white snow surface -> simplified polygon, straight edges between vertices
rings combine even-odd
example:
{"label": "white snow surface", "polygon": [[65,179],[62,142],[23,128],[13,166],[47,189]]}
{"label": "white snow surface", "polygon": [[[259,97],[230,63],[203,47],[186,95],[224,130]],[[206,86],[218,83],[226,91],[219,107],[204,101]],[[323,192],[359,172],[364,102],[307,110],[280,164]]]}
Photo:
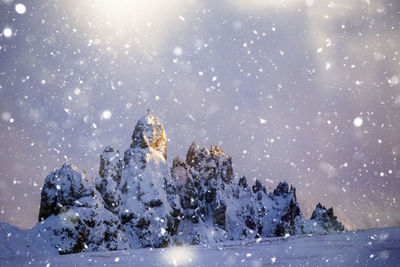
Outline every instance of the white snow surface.
{"label": "white snow surface", "polygon": [[32,230],[21,230],[5,223],[0,223],[0,266],[268,266],[272,265],[283,266],[322,266],[400,266],[400,227],[382,228],[343,232],[329,235],[280,237],[259,239],[252,242],[233,241],[207,246],[196,246],[174,247],[155,249],[149,249],[145,248],[102,252],[89,252],[65,255],[58,255],[57,251],[46,244],[44,239],[32,237]]}

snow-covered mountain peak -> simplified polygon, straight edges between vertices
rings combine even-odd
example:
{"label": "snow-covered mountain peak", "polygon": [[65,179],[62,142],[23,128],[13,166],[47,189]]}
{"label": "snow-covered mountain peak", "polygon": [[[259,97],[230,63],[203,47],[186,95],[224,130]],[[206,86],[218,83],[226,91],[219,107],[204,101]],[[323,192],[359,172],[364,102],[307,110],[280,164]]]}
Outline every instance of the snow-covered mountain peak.
{"label": "snow-covered mountain peak", "polygon": [[[189,148],[189,149],[186,156],[186,162],[188,165],[193,167],[194,166],[199,164],[201,162],[196,162],[199,160],[200,156],[200,148],[195,141],[193,141]],[[206,154],[210,153],[207,151],[209,150],[203,152]]]}
{"label": "snow-covered mountain peak", "polygon": [[310,221],[314,222],[323,228],[326,232],[343,231],[344,227],[342,223],[338,221],[336,216],[334,216],[333,208],[326,209],[322,204],[318,203],[310,219]]}
{"label": "snow-covered mountain peak", "polygon": [[119,218],[105,208],[103,198],[95,188],[93,180],[83,177],[78,171],[76,167],[70,164],[64,164],[61,168],[54,171],[47,176],[42,190],[39,220],[40,223],[32,231],[46,232],[49,240],[53,247],[58,249],[60,254],[73,253],[87,250],[91,251],[123,249],[130,247],[121,229]]}
{"label": "snow-covered mountain peak", "polygon": [[138,121],[133,132],[131,146],[125,151],[123,161],[118,154],[111,147],[107,147],[100,156],[100,175],[96,180],[96,187],[104,200],[106,208],[118,217],[122,223],[121,228],[127,237],[132,247],[162,247],[173,243],[179,221],[181,210],[179,199],[176,193],[175,184],[171,176],[170,168],[166,160],[167,146],[167,136],[159,118],[153,115],[149,114]]}
{"label": "snow-covered mountain peak", "polygon": [[73,205],[76,199],[83,197],[95,195],[92,188],[91,188],[88,180],[82,176],[74,165],[66,163],[61,168],[54,171],[47,176],[41,194],[41,204],[39,214],[39,221],[44,220],[52,214],[56,215],[64,211],[66,206]]}
{"label": "snow-covered mountain peak", "polygon": [[189,167],[193,168],[193,176],[203,179],[221,179],[225,182],[230,182],[233,178],[233,173],[232,162],[231,157],[226,154],[219,146],[211,146],[210,151],[206,147],[200,148],[194,141],[190,147],[187,153],[186,159],[186,163]]}
{"label": "snow-covered mountain peak", "polygon": [[292,186],[289,187],[288,183],[285,180],[284,182],[280,182],[277,187],[273,192],[274,195],[276,196],[280,196],[293,195],[296,200],[296,189]]}
{"label": "snow-covered mountain peak", "polygon": [[311,219],[306,221],[302,215],[297,201],[295,188],[282,181],[273,192],[268,194],[262,180],[256,180],[254,184],[248,184],[245,176],[235,182],[231,158],[219,146],[199,147],[194,141],[188,150],[186,158],[176,157],[171,168],[166,160],[167,140],[165,131],[158,117],[149,114],[138,121],[132,136],[132,143],[123,156],[111,146],[107,146],[100,155],[99,175],[94,180],[84,177],[72,164],[65,164],[59,169],[47,176],[43,189],[38,227],[50,233],[49,239],[54,247],[58,248],[60,253],[69,253],[85,251],[111,250],[132,247],[163,247],[173,244],[205,244],[230,240],[243,240],[264,237],[295,235],[310,233],[325,233],[329,231],[342,231],[343,227],[333,214],[332,209],[326,209],[319,204]]}
{"label": "snow-covered mountain peak", "polygon": [[153,149],[157,151],[162,154],[165,160],[167,157],[167,136],[161,123],[160,119],[156,115],[149,114],[140,119],[137,123],[134,130],[132,137],[132,141],[131,148],[140,148],[144,149],[146,148]]}

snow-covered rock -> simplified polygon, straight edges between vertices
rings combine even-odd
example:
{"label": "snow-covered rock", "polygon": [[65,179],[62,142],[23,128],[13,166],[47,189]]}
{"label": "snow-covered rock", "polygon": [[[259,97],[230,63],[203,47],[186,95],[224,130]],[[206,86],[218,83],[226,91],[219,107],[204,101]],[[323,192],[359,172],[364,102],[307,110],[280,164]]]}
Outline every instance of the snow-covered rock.
{"label": "snow-covered rock", "polygon": [[213,179],[216,180],[221,180],[228,183],[233,179],[233,173],[232,162],[231,157],[225,154],[219,146],[212,146],[210,150],[206,148],[200,149],[196,142],[193,142],[188,151],[186,158],[186,164],[194,170],[192,172],[195,177],[201,175],[201,178],[207,180]]}
{"label": "snow-covered rock", "polygon": [[156,116],[148,115],[138,121],[132,136],[132,145],[125,151],[123,160],[119,159],[119,154],[113,152],[110,148],[106,148],[101,157],[100,176],[97,180],[98,187],[109,209],[115,213],[121,220],[123,229],[133,247],[164,247],[174,242],[175,237],[181,214],[179,199],[176,193],[175,184],[171,178],[170,169],[166,161],[167,137],[160,120]]}
{"label": "snow-covered rock", "polygon": [[305,221],[301,213],[296,197],[296,189],[285,182],[280,183],[272,193],[267,193],[266,188],[260,180],[256,180],[254,184],[249,184],[245,176],[235,181],[232,160],[220,147],[200,148],[194,141],[188,151],[185,159],[176,156],[171,169],[166,161],[167,151],[167,137],[160,120],[155,116],[149,114],[138,121],[132,136],[132,143],[123,156],[111,146],[106,147],[100,156],[99,174],[94,180],[83,177],[73,165],[67,164],[52,173],[47,177],[43,188],[39,218],[40,222],[34,229],[62,253],[119,249],[131,247],[163,247],[173,244],[206,244],[231,240],[251,240],[258,237],[267,237],[293,235],[309,233],[322,233],[343,228],[334,215],[332,209],[327,210],[319,204],[310,221]]}
{"label": "snow-covered rock", "polygon": [[301,215],[296,198],[295,189],[286,183],[280,183],[273,193],[267,194],[265,186],[258,179],[252,187],[248,187],[246,178],[242,177],[237,184],[233,182],[233,172],[231,158],[227,155],[217,146],[210,149],[200,148],[194,141],[188,151],[185,162],[179,157],[174,160],[171,172],[177,185],[184,217],[178,228],[179,240],[184,243],[195,244],[201,243],[218,242],[225,240],[251,239],[260,236],[270,237],[274,236],[302,234],[304,219]]}
{"label": "snow-covered rock", "polygon": [[119,151],[114,151],[114,148],[111,146],[107,146],[101,154],[100,157],[100,161],[99,176],[96,177],[96,189],[99,191],[103,198],[106,208],[115,213],[116,213],[119,207],[120,201],[120,195],[118,189],[121,181],[122,171],[123,162],[120,156]]}
{"label": "snow-covered rock", "polygon": [[322,204],[318,203],[310,219],[306,221],[306,227],[305,232],[311,234],[326,234],[334,232],[344,231],[344,227],[342,223],[338,220],[335,215],[334,217],[333,208],[326,209]]}
{"label": "snow-covered rock", "polygon": [[269,236],[279,236],[303,234],[304,219],[301,214],[298,202],[296,196],[296,189],[293,187],[288,185],[287,182],[281,182],[273,192],[269,194],[269,197],[272,201],[269,211],[263,216],[263,231],[264,235]]}
{"label": "snow-covered rock", "polygon": [[47,176],[42,192],[39,220],[40,222],[34,229],[39,232],[49,239],[51,244],[58,249],[60,254],[64,254],[85,251],[95,251],[124,249],[130,247],[124,234],[120,229],[121,227],[119,218],[106,209],[102,198],[95,188],[93,182],[80,174],[74,166],[70,164],[64,164],[62,168],[58,169]]}
{"label": "snow-covered rock", "polygon": [[159,153],[161,157],[165,160],[167,159],[167,137],[163,127],[159,118],[153,115],[149,114],[138,121],[133,132],[132,138],[132,142],[129,149],[125,151],[124,161],[127,166],[131,160],[137,163],[142,163],[141,167],[145,167],[147,159],[147,157],[153,154]]}
{"label": "snow-covered rock", "polygon": [[237,205],[239,196],[237,191],[238,186],[231,183],[233,176],[233,172],[231,158],[224,153],[218,146],[213,147],[209,150],[206,148],[200,148],[194,141],[189,149],[185,161],[179,157],[174,160],[171,172],[177,185],[184,217],[178,228],[178,238],[180,242],[192,244],[219,242],[225,240],[240,221],[237,217],[236,208],[227,210],[233,202]]}
{"label": "snow-covered rock", "polygon": [[41,193],[41,201],[39,215],[39,221],[41,221],[52,215],[57,215],[61,212],[63,212],[71,206],[75,205],[76,200],[83,197],[93,197],[94,193],[87,179],[83,179],[80,173],[78,172],[76,167],[70,164],[64,164],[61,168],[56,170],[47,176]]}

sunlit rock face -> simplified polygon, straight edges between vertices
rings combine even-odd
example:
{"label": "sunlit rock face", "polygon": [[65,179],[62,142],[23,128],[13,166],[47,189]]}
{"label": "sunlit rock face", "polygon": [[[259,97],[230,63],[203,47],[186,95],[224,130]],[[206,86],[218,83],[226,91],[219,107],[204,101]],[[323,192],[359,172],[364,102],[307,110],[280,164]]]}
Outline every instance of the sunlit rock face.
{"label": "sunlit rock face", "polygon": [[102,198],[95,188],[93,182],[80,174],[75,167],[69,164],[64,164],[62,168],[58,169],[47,176],[42,192],[39,220],[40,222],[35,228],[41,232],[52,233],[49,237],[51,244],[58,249],[60,254],[74,253],[85,251],[93,251],[112,250],[129,248],[130,246],[124,234],[120,229],[121,227],[119,218],[106,209]]}
{"label": "sunlit rock face", "polygon": [[180,217],[181,209],[174,182],[171,177],[170,169],[166,161],[167,138],[160,121],[156,116],[148,115],[138,121],[132,136],[132,144],[125,152],[123,161],[111,151],[104,151],[101,157],[100,174],[97,185],[107,205],[120,219],[123,225],[123,229],[133,247],[164,247],[173,243]]}
{"label": "sunlit rock face", "polygon": [[146,154],[150,152],[153,153],[159,152],[165,161],[167,158],[167,137],[163,127],[159,118],[153,115],[149,114],[138,121],[135,127],[132,137],[132,142],[130,148],[125,153],[124,159],[126,164],[128,164],[130,160],[145,162],[147,161]]}

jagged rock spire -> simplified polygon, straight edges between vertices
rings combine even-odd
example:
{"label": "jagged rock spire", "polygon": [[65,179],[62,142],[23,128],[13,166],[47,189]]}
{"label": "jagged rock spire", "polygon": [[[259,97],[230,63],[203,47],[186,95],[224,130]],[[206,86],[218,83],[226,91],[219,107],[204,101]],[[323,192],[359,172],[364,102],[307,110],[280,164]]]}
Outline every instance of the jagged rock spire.
{"label": "jagged rock spire", "polygon": [[122,168],[121,181],[116,192],[120,195],[119,206],[117,214],[121,220],[124,230],[134,247],[163,247],[173,243],[173,238],[176,234],[181,209],[178,196],[176,195],[175,183],[171,177],[170,169],[166,160],[167,154],[167,136],[161,123],[159,117],[149,114],[139,120],[134,130],[132,137],[132,145],[125,151]]}
{"label": "jagged rock spire", "polygon": [[107,146],[100,155],[100,162],[99,175],[96,180],[96,188],[102,196],[105,203],[105,207],[114,213],[118,209],[120,198],[118,190],[119,185],[121,180],[122,170],[122,160],[120,157],[119,151],[114,151],[113,146]]}
{"label": "jagged rock spire", "polygon": [[153,149],[157,151],[163,155],[166,160],[167,156],[167,136],[162,125],[160,120],[156,115],[148,114],[139,120],[136,125],[132,137],[132,141],[131,148],[148,148]]}
{"label": "jagged rock spire", "polygon": [[47,176],[42,190],[40,211],[38,228],[40,232],[44,232],[51,233],[50,242],[54,247],[58,248],[60,254],[65,254],[86,251],[113,250],[131,248],[124,234],[120,229],[121,226],[118,217],[105,208],[102,196],[96,190],[92,180],[87,179],[80,174],[75,166],[68,164],[64,164],[61,168],[56,170]]}
{"label": "jagged rock spire", "polygon": [[200,149],[194,140],[187,153],[186,160],[186,164],[191,167],[197,172],[203,174],[202,178],[207,180],[212,179],[216,179],[221,178],[224,182],[228,182],[232,181],[233,177],[233,170],[231,157],[226,154],[219,146],[211,146],[210,151],[205,147]]}
{"label": "jagged rock spire", "polygon": [[186,162],[189,166],[193,166],[196,165],[196,161],[195,163],[196,157],[196,153],[199,149],[199,147],[195,141],[193,141],[189,148],[189,149],[186,156]]}
{"label": "jagged rock spire", "polygon": [[311,220],[313,220],[319,225],[327,232],[332,231],[344,231],[344,227],[342,223],[338,221],[336,216],[334,216],[333,208],[332,207],[328,209],[323,206],[322,204],[318,203],[310,219]]}
{"label": "jagged rock spire", "polygon": [[39,221],[42,221],[51,215],[57,215],[65,210],[69,205],[74,205],[75,200],[84,197],[89,196],[93,197],[94,195],[93,189],[90,186],[88,180],[84,179],[75,166],[71,164],[64,164],[61,168],[56,170],[47,176],[41,193],[41,202],[39,216]]}

